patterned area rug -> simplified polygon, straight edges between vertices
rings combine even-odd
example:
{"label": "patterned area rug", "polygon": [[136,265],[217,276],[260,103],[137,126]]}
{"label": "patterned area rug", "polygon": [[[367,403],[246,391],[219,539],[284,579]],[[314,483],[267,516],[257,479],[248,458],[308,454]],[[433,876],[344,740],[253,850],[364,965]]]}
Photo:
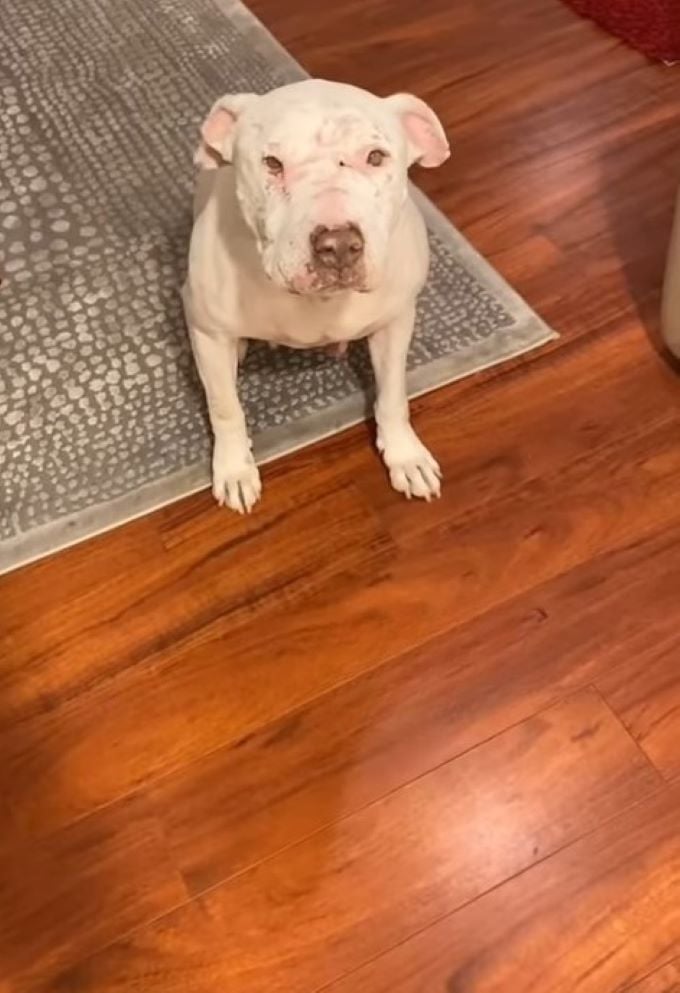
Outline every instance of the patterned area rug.
{"label": "patterned area rug", "polygon": [[[0,19],[0,245],[3,282],[0,300],[0,571],[10,569],[204,487],[208,480],[209,431],[188,345],[179,298],[191,225],[192,155],[199,123],[216,96],[228,91],[262,91],[305,74],[238,2],[226,0],[66,0],[46,5],[39,0],[2,0]],[[431,232],[432,274],[420,306],[418,329],[410,360],[410,392],[419,394],[544,343],[553,335],[424,197],[420,200]],[[347,362],[319,353],[251,348],[240,387],[260,462],[344,429],[364,416],[371,377],[364,348],[356,345]]]}

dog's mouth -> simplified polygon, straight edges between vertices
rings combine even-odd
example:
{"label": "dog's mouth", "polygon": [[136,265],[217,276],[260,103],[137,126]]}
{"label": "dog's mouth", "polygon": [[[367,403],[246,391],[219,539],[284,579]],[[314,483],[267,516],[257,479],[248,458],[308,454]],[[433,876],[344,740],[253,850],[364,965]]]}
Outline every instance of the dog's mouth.
{"label": "dog's mouth", "polygon": [[285,287],[289,293],[298,296],[332,297],[346,292],[366,293],[370,290],[364,266],[349,268],[345,271],[330,271],[317,267],[310,263],[306,267],[305,271],[302,275],[285,280]]}
{"label": "dog's mouth", "polygon": [[363,260],[357,264],[331,268],[315,263],[313,259],[308,260],[302,269],[294,273],[286,270],[286,266],[277,259],[267,259],[266,253],[261,253],[262,269],[268,281],[292,296],[301,297],[305,296],[330,298],[348,292],[363,294],[369,293],[373,288],[367,265]]}

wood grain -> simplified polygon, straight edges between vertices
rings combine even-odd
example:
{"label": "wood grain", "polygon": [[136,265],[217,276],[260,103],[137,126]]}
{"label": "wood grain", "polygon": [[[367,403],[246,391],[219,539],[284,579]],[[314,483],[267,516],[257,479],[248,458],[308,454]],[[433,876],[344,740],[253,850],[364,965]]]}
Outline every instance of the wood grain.
{"label": "wood grain", "polygon": [[639,744],[660,771],[670,779],[680,776],[680,743],[678,737],[680,722],[680,667],[678,650],[659,646],[659,651],[642,658],[633,656],[623,665],[602,676],[598,684],[612,707],[621,718]]}
{"label": "wood grain", "polygon": [[[641,796],[650,796],[659,789],[659,779],[595,693],[589,690],[567,699],[344,820],[327,813],[336,823],[199,898],[218,933],[217,943],[202,953],[211,955],[211,968],[226,988],[248,993],[266,989],[272,991],[315,990],[465,903],[597,826]],[[135,965],[146,977],[146,990],[162,989],[151,977],[158,974],[167,993],[188,981],[187,993],[205,989],[166,959],[158,963],[143,951]],[[116,988],[106,985],[108,959],[97,968],[99,993]],[[134,944],[125,961],[136,958]],[[81,981],[76,989],[95,989]],[[183,941],[184,925],[175,922]]]}
{"label": "wood grain", "polygon": [[440,458],[447,479],[442,500],[427,507],[401,502],[388,488],[366,424],[265,468],[265,502],[247,521],[221,512],[204,493],[0,580],[0,991],[10,993],[316,993],[321,983],[334,993],[672,993],[680,954],[680,712],[678,690],[680,555],[680,381],[658,352],[658,298],[680,162],[680,76],[629,51],[555,0],[362,1],[322,6],[307,0],[252,0],[254,9],[310,71],[388,92],[408,89],[431,101],[450,134],[455,154],[443,169],[416,173],[418,183],[562,337],[548,346],[414,402],[416,428]]}
{"label": "wood grain", "polygon": [[680,905],[676,897],[680,866],[680,811],[677,791],[635,809],[412,939],[329,989],[334,993],[423,993],[437,989],[450,993],[504,993],[511,988],[533,993],[588,993],[620,990],[648,974],[654,963],[662,965],[680,951]]}
{"label": "wood grain", "polygon": [[[242,520],[211,514],[211,527],[175,549],[172,554],[163,550],[120,575],[109,576],[105,570],[76,597],[64,602],[57,589],[49,608],[31,616],[19,628],[10,627],[1,641],[3,662],[0,719],[5,726],[23,720],[36,711],[52,710],[56,701],[65,701],[91,686],[103,682],[174,645],[201,642],[212,622],[218,622],[223,630],[232,630],[248,620],[256,608],[286,611],[296,600],[332,583],[340,589],[344,572],[351,576],[373,567],[378,571],[391,543],[372,510],[353,492],[351,483],[344,483],[329,494],[308,486],[304,501],[294,490],[278,506],[274,501],[260,517]],[[324,525],[333,514],[337,519],[333,529]],[[271,554],[271,544],[278,548],[275,561]],[[12,588],[11,575],[3,583]]]}
{"label": "wood grain", "polygon": [[[40,833],[64,824],[226,744],[239,741],[265,723],[276,721],[333,688],[529,589],[587,561],[679,522],[680,450],[676,444],[680,426],[673,404],[665,403],[644,425],[604,444],[567,450],[559,467],[535,478],[531,460],[523,464],[528,480],[501,492],[495,501],[474,501],[448,518],[424,508],[420,527],[403,533],[391,522],[392,536],[350,485],[287,515],[282,510],[273,529],[251,523],[253,536],[217,545],[209,528],[172,554],[182,580],[158,589],[152,574],[148,596],[130,603],[131,624],[144,627],[144,641],[125,641],[139,651],[157,631],[170,643],[160,652],[158,644],[140,666],[127,663],[119,674],[0,735],[7,794],[24,829]],[[127,638],[125,616],[90,627],[98,641],[114,628],[116,634],[96,659],[116,658],[117,637]],[[283,576],[284,590],[298,582],[305,609],[286,610],[279,594]],[[46,654],[37,671],[39,679],[61,677],[59,659]],[[18,670],[19,695],[34,691],[35,670]],[[96,760],[112,739],[118,742],[116,761],[102,769]],[[276,578],[269,578],[272,545],[280,531],[288,537],[278,546]],[[341,515],[342,523],[330,530],[322,526],[332,505]],[[387,606],[401,619],[398,625],[379,624]],[[322,529],[322,539],[307,550],[309,529]],[[196,565],[187,566],[183,556],[198,556]],[[129,602],[131,583],[120,595]],[[69,663],[64,670],[69,678],[76,668]],[[351,579],[341,580],[345,562]],[[496,416],[493,403],[486,416]]]}
{"label": "wood grain", "polygon": [[629,988],[630,993],[679,993],[680,989],[680,965],[676,962],[667,964],[643,979],[640,982]]}
{"label": "wood grain", "polygon": [[12,980],[11,989],[29,988],[29,980],[62,969],[129,930],[166,912],[186,901],[186,890],[170,859],[158,824],[142,802],[132,801],[102,815],[95,814],[54,837],[34,844],[17,835],[0,853],[0,975]]}
{"label": "wood grain", "polygon": [[[613,444],[632,440],[656,425],[675,422],[680,410],[680,397],[675,376],[663,366],[649,350],[641,348],[637,329],[592,343],[588,347],[559,352],[541,371],[542,390],[537,390],[534,376],[502,378],[484,391],[475,390],[472,385],[452,406],[448,391],[440,391],[414,404],[417,418],[425,410],[429,444],[436,450],[447,484],[443,499],[415,513],[407,514],[386,488],[381,474],[364,472],[358,482],[401,539],[445,520],[458,519],[487,502],[510,497],[531,481],[552,482],[568,463],[577,463],[585,453],[608,452]],[[511,417],[498,416],[503,409],[512,411]],[[631,363],[631,351],[639,358]],[[543,390],[551,396],[548,405]]]}
{"label": "wood grain", "polygon": [[191,891],[199,892],[387,793],[527,717],[603,674],[623,670],[630,655],[642,657],[649,642],[668,645],[669,657],[680,650],[680,637],[675,612],[676,590],[680,582],[680,532],[665,536],[604,557],[542,586],[453,633],[443,634],[419,648],[337,689],[304,708],[159,780],[151,794]]}
{"label": "wood grain", "polygon": [[[157,775],[185,764],[199,755],[250,734],[262,721],[271,722],[310,701],[337,681],[351,678],[439,630],[443,620],[449,625],[460,624],[516,594],[580,564],[587,555],[603,554],[678,518],[677,489],[680,478],[680,450],[677,446],[677,427],[673,425],[618,452],[613,462],[608,454],[587,454],[550,486],[540,481],[467,521],[437,529],[396,559],[387,578],[381,584],[363,585],[342,603],[344,613],[337,615],[338,599],[309,605],[303,614],[279,613],[270,617],[263,633],[261,624],[233,628],[226,644],[214,636],[188,649],[170,649],[162,660],[124,671],[119,678],[23,724],[0,739],[7,793],[22,824],[32,831],[50,830],[123,795]],[[357,636],[363,637],[367,616],[370,624],[387,597],[400,612],[403,625],[357,652]],[[117,760],[102,771],[96,760],[111,740],[119,741]],[[239,580],[230,570],[228,582],[238,597]],[[275,675],[284,665],[289,679],[278,685]],[[606,491],[592,480],[609,476]]]}

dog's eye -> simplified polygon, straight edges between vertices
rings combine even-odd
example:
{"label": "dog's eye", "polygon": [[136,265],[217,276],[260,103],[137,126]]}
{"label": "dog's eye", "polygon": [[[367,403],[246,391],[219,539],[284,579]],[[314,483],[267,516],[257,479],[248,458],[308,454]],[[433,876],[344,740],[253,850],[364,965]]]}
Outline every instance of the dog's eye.
{"label": "dog's eye", "polygon": [[374,149],[367,155],[367,163],[372,166],[377,167],[381,166],[388,156],[387,152],[380,149]]}
{"label": "dog's eye", "polygon": [[273,156],[264,156],[263,163],[269,172],[274,175],[279,175],[283,173],[284,167],[282,162],[277,158]]}

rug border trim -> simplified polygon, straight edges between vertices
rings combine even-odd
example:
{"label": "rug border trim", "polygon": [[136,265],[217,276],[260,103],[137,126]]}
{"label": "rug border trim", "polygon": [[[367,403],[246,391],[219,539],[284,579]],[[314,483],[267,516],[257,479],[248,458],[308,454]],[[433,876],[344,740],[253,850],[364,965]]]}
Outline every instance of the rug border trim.
{"label": "rug border trim", "polygon": [[[210,486],[210,469],[208,463],[197,463],[113,500],[35,528],[29,532],[3,542],[0,548],[0,576],[62,551],[154,512]],[[292,446],[281,429],[271,429],[258,437],[270,442],[257,454],[257,465],[262,466],[283,457],[292,456],[310,445],[327,440],[366,421],[365,396],[356,393],[324,413],[313,415],[313,422],[293,422],[297,440]],[[540,338],[534,343],[518,343],[516,337],[508,349],[495,351],[485,359],[479,362],[479,352],[470,355],[470,363],[455,362],[456,372],[442,379],[439,366],[451,361],[451,356],[445,356],[411,372],[409,398],[415,399],[524,354],[546,341]],[[127,507],[127,512],[121,516],[122,507]]]}

